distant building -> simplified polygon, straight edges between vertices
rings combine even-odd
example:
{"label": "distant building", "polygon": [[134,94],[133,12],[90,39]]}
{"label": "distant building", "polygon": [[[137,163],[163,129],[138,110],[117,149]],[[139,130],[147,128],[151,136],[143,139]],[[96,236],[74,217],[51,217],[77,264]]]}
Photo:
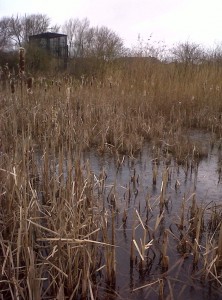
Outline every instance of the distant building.
{"label": "distant building", "polygon": [[43,33],[30,36],[29,37],[29,42],[35,44],[40,47],[47,50],[50,53],[55,56],[59,58],[63,58],[65,61],[68,57],[68,50],[67,39],[67,35],[63,34],[56,33],[50,32],[47,32]]}

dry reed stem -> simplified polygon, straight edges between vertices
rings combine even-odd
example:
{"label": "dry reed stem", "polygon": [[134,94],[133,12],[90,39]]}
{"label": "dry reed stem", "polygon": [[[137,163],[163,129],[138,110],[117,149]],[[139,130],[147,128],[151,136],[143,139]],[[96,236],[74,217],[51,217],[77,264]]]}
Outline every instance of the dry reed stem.
{"label": "dry reed stem", "polygon": [[162,250],[162,260],[161,262],[162,268],[165,272],[168,269],[169,265],[169,257],[167,255],[168,239],[168,231],[166,230],[165,229],[163,237]]}
{"label": "dry reed stem", "polygon": [[157,283],[160,283],[160,280],[159,279],[155,281],[147,284],[139,287],[132,290],[134,292],[139,290],[142,289],[149,287]]}
{"label": "dry reed stem", "polygon": [[222,266],[222,223],[221,223],[219,232],[218,241],[217,255],[217,259],[216,263],[217,267],[221,268]]}
{"label": "dry reed stem", "polygon": [[130,253],[130,266],[132,267],[134,263],[135,259],[135,253],[134,248],[133,244],[134,246],[135,234],[135,226],[136,216],[136,212],[134,209],[133,213],[133,217],[132,232],[131,242]]}
{"label": "dry reed stem", "polygon": [[[153,185],[157,184],[158,164],[165,154],[166,161],[171,150],[178,163],[183,164],[185,173],[196,171],[198,164],[188,162],[201,156],[200,149],[181,136],[193,127],[217,134],[221,132],[221,90],[202,90],[203,77],[207,77],[215,87],[221,74],[220,68],[208,69],[203,66],[188,67],[184,75],[177,70],[178,66],[164,65],[150,69],[152,79],[145,68],[124,71],[119,69],[120,88],[112,80],[112,89],[93,87],[88,88],[85,84],[80,88],[71,84],[67,86],[62,79],[58,85],[51,85],[49,78],[45,78],[41,84],[37,79],[31,88],[34,95],[22,94],[22,101],[18,101],[20,96],[15,83],[11,82],[11,92],[9,84],[9,74],[7,73],[6,88],[1,94],[2,103],[0,111],[0,130],[1,136],[0,153],[2,189],[0,193],[3,211],[1,213],[3,229],[0,239],[3,256],[1,262],[3,275],[12,299],[37,299],[50,293],[52,297],[76,299],[82,289],[84,293],[94,297],[92,275],[94,271],[102,271],[110,281],[114,281],[116,269],[116,248],[114,212],[112,218],[111,232],[108,227],[104,210],[100,215],[100,202],[94,194],[96,184],[102,197],[106,191],[104,172],[96,182],[88,164],[83,171],[79,158],[83,151],[92,147],[102,152],[116,155],[120,171],[126,154],[135,158],[146,140],[154,147],[155,163],[153,167]],[[190,219],[186,220],[184,199],[181,208],[180,228],[187,245],[192,245],[188,235],[195,239],[192,251],[195,263],[202,264],[200,252],[203,216],[193,195]],[[135,247],[142,261],[145,261],[146,251],[152,245],[152,241],[146,242],[147,230],[143,222],[142,208],[134,213],[130,254],[130,261],[135,262]],[[206,276],[212,278],[219,284],[220,278],[215,266],[221,268],[221,226],[218,238],[214,233],[205,249],[204,266]],[[166,202],[167,183],[171,176],[167,169],[163,172],[161,192],[159,199],[162,212],[156,218],[150,217],[154,223],[153,236],[164,218],[164,206]],[[135,229],[136,216],[142,228],[140,244],[136,242]],[[120,203],[115,182],[112,191],[112,205],[117,207]],[[168,244],[166,230],[163,237],[163,252],[165,259],[163,266],[167,266],[167,250]],[[20,52],[20,75],[24,75],[25,67],[24,53]],[[212,230],[216,230],[221,218],[212,215]],[[105,250],[105,265],[99,262],[98,253],[101,248]],[[135,172],[131,180],[134,193],[138,184]],[[155,209],[150,208],[150,199],[146,207],[155,214]],[[41,281],[46,281],[48,285],[45,290]],[[178,266],[177,261],[168,271],[172,270]],[[185,227],[190,220],[190,228]],[[122,219],[126,221],[125,211]],[[103,241],[99,239],[102,231]],[[108,231],[111,235],[111,243],[109,238]],[[139,78],[146,78],[145,82]]]}

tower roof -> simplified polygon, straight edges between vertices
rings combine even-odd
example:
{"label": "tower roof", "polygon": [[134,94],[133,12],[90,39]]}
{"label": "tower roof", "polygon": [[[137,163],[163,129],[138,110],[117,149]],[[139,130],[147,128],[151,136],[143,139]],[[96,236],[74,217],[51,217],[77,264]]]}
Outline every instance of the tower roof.
{"label": "tower roof", "polygon": [[33,38],[46,38],[50,39],[51,38],[61,37],[65,37],[68,35],[58,33],[48,32],[44,32],[44,33],[33,35],[30,36],[31,40]]}

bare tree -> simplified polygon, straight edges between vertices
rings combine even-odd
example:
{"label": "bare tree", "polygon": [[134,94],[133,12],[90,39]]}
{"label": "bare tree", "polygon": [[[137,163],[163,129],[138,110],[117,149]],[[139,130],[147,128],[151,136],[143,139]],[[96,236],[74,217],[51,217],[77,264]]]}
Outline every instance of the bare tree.
{"label": "bare tree", "polygon": [[22,46],[23,38],[23,25],[21,21],[21,19],[18,15],[15,17],[12,16],[10,19],[8,33],[9,31],[9,37],[14,44],[16,44],[21,47]]}
{"label": "bare tree", "polygon": [[94,34],[95,36],[92,45],[92,51],[93,55],[99,58],[108,59],[108,60],[119,56],[123,53],[124,48],[123,47],[123,42],[121,38],[114,32],[108,28],[104,26],[102,27],[97,27]]}
{"label": "bare tree", "polygon": [[204,61],[210,63],[214,63],[218,66],[222,64],[222,45],[220,42],[218,45],[217,43],[213,49],[207,49],[205,59]]}
{"label": "bare tree", "polygon": [[75,19],[70,19],[67,21],[65,23],[62,27],[63,33],[67,34],[70,54],[71,57],[83,57],[85,56],[85,52],[88,42],[87,38],[88,39],[89,35],[88,35],[90,28],[90,23],[88,19],[86,18],[82,20],[81,20],[77,18]]}
{"label": "bare tree", "polygon": [[84,51],[84,55],[87,56],[91,56],[91,52],[94,44],[95,42],[95,33],[96,35],[95,29],[96,28],[92,27],[90,28],[89,28],[87,32],[85,34]]}
{"label": "bare tree", "polygon": [[22,18],[21,21],[23,29],[23,40],[24,42],[28,42],[29,40],[29,36],[41,33],[45,31],[49,28],[50,24],[50,20],[46,15],[40,14],[31,14],[33,15],[29,15]]}
{"label": "bare tree", "polygon": [[86,18],[79,23],[76,34],[74,44],[75,52],[75,56],[80,57],[84,57],[86,45],[86,36],[88,31],[90,27],[89,28],[90,23],[88,19]]}
{"label": "bare tree", "polygon": [[179,44],[170,50],[173,55],[173,60],[177,60],[176,61],[188,64],[193,63],[198,63],[202,60],[204,56],[204,52],[200,45],[195,43],[184,42]]}
{"label": "bare tree", "polygon": [[[4,41],[2,43],[8,44],[12,44],[20,46],[20,47],[24,45],[24,43],[28,42],[30,34],[31,35],[38,34],[47,30],[50,26],[50,20],[46,15],[42,14],[30,14],[32,15],[19,16],[5,17],[0,20],[0,41]],[[59,27],[56,24],[53,29],[57,31]]]}
{"label": "bare tree", "polygon": [[111,59],[109,58],[115,57],[121,54],[123,50],[123,43],[121,38],[117,34],[106,27],[90,27],[89,19],[78,20],[80,19],[70,19],[63,25],[63,32],[67,34],[68,38],[70,53],[71,57],[92,57]]}
{"label": "bare tree", "polygon": [[70,55],[71,57],[74,56],[74,42],[76,38],[77,32],[79,27],[80,21],[77,17],[76,19],[70,19],[64,23],[63,27],[62,25],[62,30],[67,36],[69,47]]}
{"label": "bare tree", "polygon": [[9,30],[8,31],[9,27],[10,19],[5,17],[0,20],[0,50],[4,50],[8,48],[9,47],[10,47]]}

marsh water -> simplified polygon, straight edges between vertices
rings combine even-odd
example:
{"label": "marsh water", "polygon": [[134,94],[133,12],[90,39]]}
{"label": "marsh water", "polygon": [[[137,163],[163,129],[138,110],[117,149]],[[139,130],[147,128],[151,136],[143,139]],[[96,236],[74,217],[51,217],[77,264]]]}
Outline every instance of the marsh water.
{"label": "marsh water", "polygon": [[[177,164],[173,157],[154,157],[150,145],[145,145],[141,153],[134,157],[121,156],[117,159],[108,154],[101,156],[95,151],[84,153],[82,160],[83,164],[89,163],[95,180],[98,184],[98,199],[103,202],[103,209],[107,211],[107,215],[115,209],[115,234],[116,256],[116,274],[115,287],[107,287],[104,283],[104,279],[101,274],[101,282],[98,286],[100,297],[106,299],[222,299],[221,281],[210,279],[202,271],[202,263],[198,262],[197,267],[193,267],[193,254],[189,251],[181,253],[178,245],[181,233],[178,229],[183,204],[185,215],[184,227],[188,228],[190,208],[195,197],[196,205],[204,209],[204,227],[208,226],[213,206],[221,211],[222,201],[222,184],[220,176],[221,160],[221,152],[220,141],[212,145],[208,135],[194,134],[194,138],[200,138],[204,141],[204,145],[207,149],[207,155],[202,159],[192,163],[189,167]],[[141,245],[144,233],[143,225],[147,230],[146,243],[152,243],[146,252],[145,262],[141,268],[140,261],[140,255],[135,248],[135,258],[133,263],[130,259],[132,234],[135,227],[135,239],[138,245]],[[169,258],[169,265],[168,270],[163,271],[160,262],[164,231],[168,232],[167,242],[168,240],[167,254]],[[159,205],[163,184],[164,174],[167,174],[167,183],[164,198],[164,206],[161,211]],[[200,238],[202,247],[200,251],[204,257],[206,242],[206,237],[203,233]],[[99,190],[99,178],[104,175],[104,192],[102,196]],[[152,234],[160,214],[162,217],[155,232],[155,241]],[[153,183],[153,172],[156,167],[156,184]],[[140,214],[141,221],[137,218]],[[109,223],[111,229],[111,221]]]}

